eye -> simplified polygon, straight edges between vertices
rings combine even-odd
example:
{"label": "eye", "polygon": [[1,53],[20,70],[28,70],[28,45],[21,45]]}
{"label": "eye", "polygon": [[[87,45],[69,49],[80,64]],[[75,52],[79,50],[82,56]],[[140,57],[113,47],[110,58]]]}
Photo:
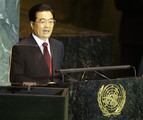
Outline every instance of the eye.
{"label": "eye", "polygon": [[45,24],[46,22],[46,20],[41,20],[40,22],[41,24]]}
{"label": "eye", "polygon": [[48,23],[52,23],[50,24],[54,23],[54,20],[49,20]]}

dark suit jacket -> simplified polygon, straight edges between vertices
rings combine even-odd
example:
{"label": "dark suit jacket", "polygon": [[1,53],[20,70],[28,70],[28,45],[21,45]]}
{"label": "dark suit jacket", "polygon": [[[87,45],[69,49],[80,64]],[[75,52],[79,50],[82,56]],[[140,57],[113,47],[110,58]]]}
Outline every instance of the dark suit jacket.
{"label": "dark suit jacket", "polygon": [[[44,57],[38,45],[32,36],[31,34],[30,36],[24,39],[15,45],[13,46],[12,51],[11,60],[10,75],[10,79],[11,83],[15,83],[30,82],[35,82],[39,84],[45,84],[50,80],[49,77],[49,70],[44,58]],[[53,70],[53,74],[54,78],[57,77],[59,77],[59,74],[54,71],[57,69],[61,69],[63,66],[64,48],[63,44],[60,42],[52,38],[50,38],[49,41],[51,50],[52,58]],[[57,82],[57,79],[55,79],[53,80]]]}

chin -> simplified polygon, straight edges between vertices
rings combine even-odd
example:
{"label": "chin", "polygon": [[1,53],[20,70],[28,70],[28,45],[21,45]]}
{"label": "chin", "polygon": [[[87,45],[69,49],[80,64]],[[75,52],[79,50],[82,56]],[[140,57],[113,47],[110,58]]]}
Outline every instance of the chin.
{"label": "chin", "polygon": [[49,38],[51,34],[49,34],[47,35],[42,36],[45,38]]}

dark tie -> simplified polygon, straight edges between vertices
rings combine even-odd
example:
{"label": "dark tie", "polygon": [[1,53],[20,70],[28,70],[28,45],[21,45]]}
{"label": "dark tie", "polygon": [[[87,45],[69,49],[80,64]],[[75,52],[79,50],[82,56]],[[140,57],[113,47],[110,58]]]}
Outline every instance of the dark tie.
{"label": "dark tie", "polygon": [[50,74],[51,77],[52,75],[52,63],[50,55],[47,48],[48,45],[49,44],[45,42],[41,45],[43,45],[44,49],[43,53],[44,51],[44,57],[49,68]]}

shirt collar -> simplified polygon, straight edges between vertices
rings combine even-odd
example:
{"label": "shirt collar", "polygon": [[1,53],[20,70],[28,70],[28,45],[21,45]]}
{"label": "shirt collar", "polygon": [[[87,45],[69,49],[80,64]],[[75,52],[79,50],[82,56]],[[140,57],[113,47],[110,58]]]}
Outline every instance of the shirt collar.
{"label": "shirt collar", "polygon": [[44,41],[39,38],[34,34],[32,32],[32,35],[37,43],[39,47],[40,45],[41,47],[44,42],[48,43],[48,44],[50,47],[49,40],[48,38],[46,41]]}

